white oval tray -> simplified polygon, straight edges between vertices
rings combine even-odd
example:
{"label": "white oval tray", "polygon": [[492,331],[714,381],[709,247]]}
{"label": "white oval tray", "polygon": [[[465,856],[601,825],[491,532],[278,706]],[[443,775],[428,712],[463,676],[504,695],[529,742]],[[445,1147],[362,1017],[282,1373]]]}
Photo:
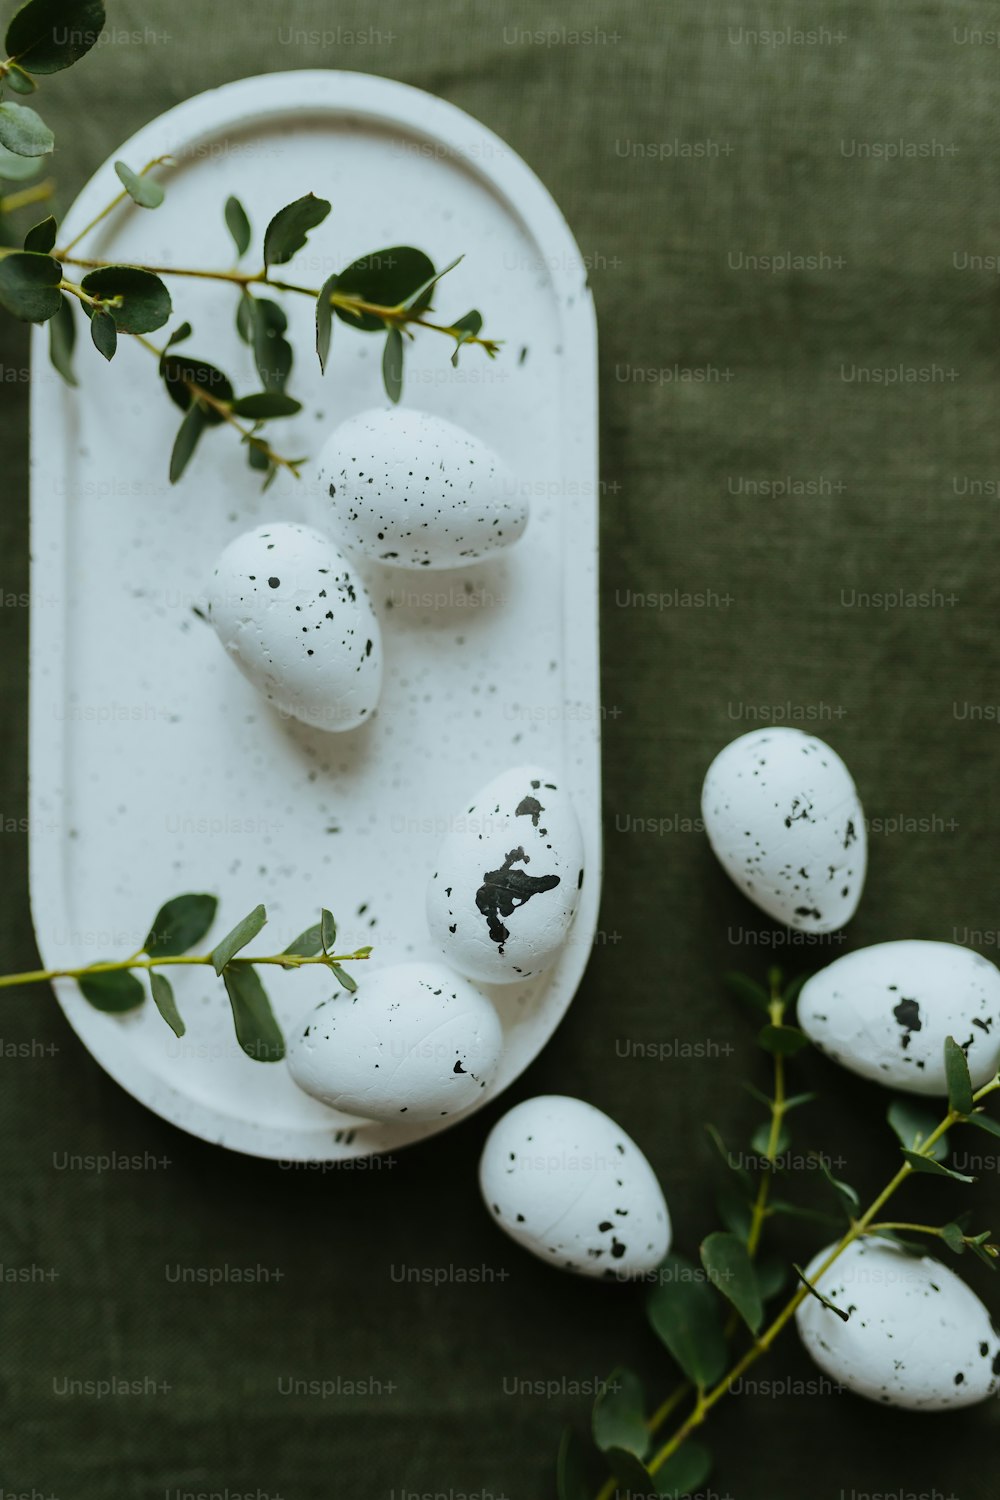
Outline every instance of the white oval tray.
{"label": "white oval tray", "polygon": [[[235,671],[195,610],[216,552],[241,529],[277,518],[307,519],[304,488],[284,473],[263,497],[232,432],[210,432],[178,487],[167,485],[168,456],[180,415],[161,391],[153,358],[126,338],[108,367],[79,330],[80,391],[70,393],[47,366],[47,330],[35,330],[33,347],[30,836],[32,912],[46,966],[70,967],[136,951],[162,899],[193,889],[221,896],[217,935],[261,901],[270,919],[254,950],[278,952],[328,905],[347,948],[373,943],[373,965],[429,955],[423,889],[442,833],[477,788],[506,767],[531,760],[554,768],[569,786],[584,830],[587,870],[581,908],[558,965],[534,984],[493,988],[507,1044],[499,1077],[480,1104],[509,1086],[547,1042],[576,992],[594,938],[600,883],[599,691],[597,637],[596,329],[584,265],[563,218],[539,180],[501,140],[460,110],[396,81],[345,72],[308,70],[242,80],[189,100],[145,127],[100,168],[73,206],[61,235],[73,234],[119,191],[113,159],[135,167],[170,152],[166,203],[153,213],[125,204],[77,252],[145,264],[229,266],[232,253],[221,210],[229,192],[248,206],[256,245],[276,209],[309,190],[332,200],[332,212],[288,270],[312,286],[362,253],[405,242],[424,248],[439,267],[464,252],[435,299],[451,318],[476,305],[505,348],[495,363],[471,349],[452,370],[449,340],[424,332],[408,350],[404,401],[464,424],[506,455],[531,489],[532,521],[523,542],[502,561],[441,574],[362,568],[384,627],[387,678],[379,714],[363,730],[332,736],[278,719]],[[150,1004],[126,1019],[97,1013],[66,980],[56,986],[67,1017],[96,1060],[132,1095],[176,1125],[226,1147],[276,1159],[344,1159],[400,1147],[452,1123],[374,1125],[338,1115],[298,1091],[283,1065],[256,1065],[237,1049],[223,987],[205,969],[175,973],[188,1035],[176,1041]],[[381,340],[337,324],[325,379],[314,360],[311,301],[285,296],[296,360],[290,384],[304,411],[271,429],[283,452],[314,454],[334,422],[381,401]],[[225,367],[243,393],[257,388],[249,354],[233,333],[236,294],[217,284],[171,278],[175,318],[195,325],[188,349]],[[330,989],[321,972],[273,972],[268,987],[285,1030]]]}

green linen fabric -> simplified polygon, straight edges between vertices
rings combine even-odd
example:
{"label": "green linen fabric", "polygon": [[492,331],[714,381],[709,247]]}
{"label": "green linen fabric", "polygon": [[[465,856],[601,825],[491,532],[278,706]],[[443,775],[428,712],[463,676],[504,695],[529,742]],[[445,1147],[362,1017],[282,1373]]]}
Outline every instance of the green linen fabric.
{"label": "green linen fabric", "polygon": [[[620,1361],[640,1371],[657,1402],[674,1379],[643,1318],[641,1292],[561,1277],[501,1238],[480,1205],[474,1168],[487,1128],[510,1103],[543,1091],[578,1094],[610,1112],[645,1148],[670,1197],[678,1248],[690,1256],[717,1221],[705,1119],[745,1144],[758,1113],[739,1081],[767,1082],[767,1063],[720,981],[725,969],[800,971],[850,947],[900,936],[966,940],[991,957],[998,935],[997,507],[1000,503],[997,14],[987,3],[733,0],[585,0],[542,9],[526,0],[111,2],[106,42],[84,64],[44,86],[63,207],[111,150],[147,120],[188,96],[238,76],[308,66],[373,70],[431,90],[481,118],[526,158],[561,204],[591,269],[601,337],[602,641],[606,871],[600,937],[578,998],[554,1042],[502,1102],[427,1146],[355,1172],[293,1171],[224,1153],[180,1133],[133,1102],[90,1060],[43,989],[5,994],[0,1011],[0,1391],[2,1495],[131,1500],[213,1493],[304,1500],[549,1496],[560,1428],[588,1424],[589,1390]],[[783,946],[720,872],[697,825],[700,782],[711,756],[733,735],[780,716],[826,735],[852,767],[871,820],[870,878],[846,945]],[[708,1430],[717,1460],[709,1491],[746,1500],[859,1500],[868,1494],[994,1497],[1000,1404],[931,1420],[882,1409],[825,1387],[790,1333]],[[36,961],[27,896],[26,771],[28,508],[26,334],[0,320],[3,503],[0,507],[0,966],[9,973]],[[881,1186],[896,1161],[881,1092],[807,1055],[795,1074],[825,1099],[796,1118],[796,1144],[818,1150],[865,1194]],[[935,1181],[908,1190],[904,1213],[943,1222],[961,1190]],[[981,1183],[961,1200],[984,1228],[997,1210],[995,1154],[981,1137]],[[804,1225],[777,1233],[786,1259],[811,1255],[823,1233]],[[966,1256],[960,1268],[996,1310],[998,1285]],[[72,1163],[116,1152],[140,1159],[132,1169]],[[108,1395],[72,1383],[132,1382]],[[792,1170],[782,1193],[802,1190],[805,1172]]]}

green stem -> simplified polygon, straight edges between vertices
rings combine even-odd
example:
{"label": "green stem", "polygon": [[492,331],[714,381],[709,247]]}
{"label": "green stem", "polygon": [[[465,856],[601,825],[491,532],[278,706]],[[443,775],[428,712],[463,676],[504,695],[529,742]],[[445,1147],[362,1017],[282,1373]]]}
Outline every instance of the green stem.
{"label": "green stem", "polygon": [[[176,966],[214,966],[212,954],[202,955],[167,956],[104,962],[70,969],[39,970],[0,977],[0,989],[67,978],[78,979],[94,974]],[[261,956],[237,956],[230,960],[230,964],[256,965],[276,965],[286,968],[297,968],[314,965],[330,966],[335,963],[363,961],[369,957],[368,952],[360,950],[349,954],[308,956],[289,954]]]}
{"label": "green stem", "polygon": [[54,191],[54,183],[52,179],[43,179],[42,181],[19,191],[0,198],[0,212],[7,213],[12,212],[35,203],[49,200],[52,196]]}
{"label": "green stem", "polygon": [[[83,262],[70,261],[69,252],[100,223],[112,213],[114,209],[129,197],[128,191],[124,189],[89,221],[63,249],[52,251],[54,258],[74,264],[83,264]],[[171,156],[162,156],[152,160],[143,167],[138,175],[144,176],[155,167],[173,161]]]}

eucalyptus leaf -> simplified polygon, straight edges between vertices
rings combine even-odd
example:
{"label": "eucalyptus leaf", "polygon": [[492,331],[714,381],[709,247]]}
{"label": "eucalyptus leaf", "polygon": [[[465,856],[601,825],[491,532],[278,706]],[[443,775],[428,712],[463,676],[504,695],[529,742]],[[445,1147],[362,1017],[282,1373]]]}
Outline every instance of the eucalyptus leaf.
{"label": "eucalyptus leaf", "polygon": [[784,1110],[786,1114],[790,1111],[808,1103],[814,1102],[819,1096],[816,1092],[804,1092],[788,1097],[784,1103]]}
{"label": "eucalyptus leaf", "polygon": [[16,155],[32,158],[48,155],[54,148],[54,134],[32,107],[11,101],[0,102],[0,144]]}
{"label": "eucalyptus leaf", "polygon": [[796,1003],[802,989],[810,976],[806,974],[795,976],[782,989],[782,1000],[785,1008],[790,1010]]}
{"label": "eucalyptus leaf", "polygon": [[316,923],[307,929],[284,950],[284,954],[306,957],[315,957],[323,950],[321,923]]}
{"label": "eucalyptus leaf", "polygon": [[167,288],[157,275],[133,266],[113,265],[88,272],[81,282],[83,289],[91,296],[103,299],[115,299],[115,304],[107,308],[119,331],[131,334],[140,334],[154,331],[166,323],[171,313],[171,300]]}
{"label": "eucalyptus leaf", "polygon": [[222,977],[230,1000],[238,1042],[245,1053],[255,1061],[270,1063],[281,1060],[285,1054],[284,1040],[263,985],[256,970],[250,965],[227,965],[222,971]]}
{"label": "eucalyptus leaf", "polygon": [[47,255],[53,248],[56,242],[57,224],[55,218],[49,215],[31,228],[27,233],[24,240],[24,250]]}
{"label": "eucalyptus leaf", "polygon": [[721,1163],[732,1175],[749,1200],[756,1196],[756,1185],[748,1172],[734,1160],[717,1128],[710,1124],[705,1126],[706,1133]]}
{"label": "eucalyptus leaf", "polygon": [[669,1254],[660,1266],[658,1284],[653,1288],[647,1301],[647,1315],[654,1331],[664,1344],[686,1376],[699,1387],[709,1387],[722,1376],[726,1369],[728,1349],[720,1315],[720,1306],[703,1273],[677,1254]]}
{"label": "eucalyptus leaf", "polygon": [[960,1225],[950,1222],[941,1227],[941,1237],[946,1246],[956,1254],[962,1254],[965,1250],[965,1237]]}
{"label": "eucalyptus leaf", "polygon": [[27,180],[37,175],[44,165],[43,159],[36,157],[27,157],[11,151],[0,144],[0,179],[10,182]]}
{"label": "eucalyptus leaf", "polygon": [[387,334],[383,352],[382,367],[383,384],[389,400],[395,404],[399,402],[402,394],[403,382],[403,339],[399,328],[391,327]]}
{"label": "eucalyptus leaf", "polygon": [[330,302],[330,296],[337,286],[340,277],[335,274],[326,280],[317,298],[315,315],[316,331],[316,347],[321,373],[325,373],[326,364],[329,357],[333,325],[333,308]]}
{"label": "eucalyptus leaf", "polygon": [[969,1115],[965,1123],[973,1126],[996,1137],[1000,1137],[1000,1121],[989,1115],[978,1111]]}
{"label": "eucalyptus leaf", "polygon": [[163,187],[147,174],[137,174],[124,162],[119,160],[114,163],[116,173],[129,196],[136,205],[148,209],[155,209],[163,203],[165,195]]}
{"label": "eucalyptus leaf", "polygon": [[250,395],[233,401],[232,410],[235,415],[257,421],[294,415],[301,410],[301,404],[281,391],[269,391]]}
{"label": "eucalyptus leaf", "polygon": [[[338,292],[370,303],[393,308],[399,307],[435,275],[434,265],[425,253],[412,247],[396,246],[374,252],[353,262],[338,275],[336,288]],[[332,309],[341,320],[362,331],[376,331],[385,327],[383,317],[366,312],[357,312],[337,306]],[[431,291],[428,286],[412,305],[411,312],[420,313],[430,304]]]}
{"label": "eucalyptus leaf", "polygon": [[[909,1097],[900,1097],[891,1102],[887,1111],[887,1120],[903,1146],[914,1150],[930,1137],[940,1122],[935,1114]],[[948,1156],[949,1146],[946,1137],[940,1137],[931,1149],[935,1160],[943,1160]]]}
{"label": "eucalyptus leaf", "polygon": [[354,978],[337,963],[332,963],[330,966],[331,971],[337,979],[341,986],[350,993],[356,993],[358,986]]}
{"label": "eucalyptus leaf", "polygon": [[165,902],[158,911],[144,945],[144,951],[151,957],[179,956],[190,951],[209,931],[216,916],[217,900],[214,895],[200,893],[182,895]]}
{"label": "eucalyptus leaf", "polygon": [[791,1056],[810,1044],[808,1036],[798,1028],[790,1026],[769,1024],[764,1026],[757,1036],[758,1044],[767,1052],[780,1056]]}
{"label": "eucalyptus leaf", "polygon": [[336,923],[330,911],[323,907],[321,911],[321,940],[323,951],[329,957],[336,943],[337,930]]}
{"label": "eucalyptus leaf", "polygon": [[28,0],[11,18],[6,34],[5,45],[9,56],[34,73],[42,75],[54,73],[70,66],[88,53],[98,40],[105,23],[105,9],[102,0]]}
{"label": "eucalyptus leaf", "polygon": [[154,970],[150,970],[150,979],[152,998],[160,1015],[178,1038],[185,1034],[186,1026],[178,1011],[172,987],[166,977]]}
{"label": "eucalyptus leaf", "polygon": [[945,1041],[945,1061],[949,1106],[952,1111],[963,1116],[969,1116],[975,1107],[973,1086],[967,1060],[965,1053],[953,1037],[948,1036]]}
{"label": "eucalyptus leaf", "polygon": [[165,351],[189,338],[193,332],[191,323],[186,321],[179,325],[176,329],[171,332],[164,347]]}
{"label": "eucalyptus leaf", "polygon": [[195,451],[202,435],[209,425],[204,406],[195,401],[186,412],[178,429],[171,452],[169,467],[169,483],[174,484],[179,481]]}
{"label": "eucalyptus leaf", "polygon": [[73,368],[72,360],[76,337],[76,327],[72,301],[69,297],[62,294],[59,309],[49,322],[49,357],[54,368],[70,386],[76,386],[77,382]]}
{"label": "eucalyptus leaf", "polygon": [[29,73],[16,64],[9,64],[9,70],[7,74],[7,83],[14,92],[23,95],[30,95],[36,91],[37,86]]}
{"label": "eucalyptus leaf", "polygon": [[81,976],[77,981],[80,989],[87,1001],[98,1010],[110,1013],[124,1013],[138,1008],[145,1002],[145,991],[140,981],[129,970],[110,970]]}
{"label": "eucalyptus leaf", "polygon": [[224,211],[225,221],[236,248],[238,258],[242,257],[249,248],[252,237],[251,225],[245,209],[239,199],[231,195],[227,199]]}
{"label": "eucalyptus leaf", "polygon": [[[771,1122],[765,1120],[755,1130],[751,1139],[752,1149],[759,1155],[767,1157],[771,1146]],[[791,1142],[790,1132],[786,1124],[781,1122],[774,1145],[774,1156],[780,1156],[788,1150]]]}
{"label": "eucalyptus leaf", "polygon": [[948,1177],[961,1183],[968,1184],[974,1183],[977,1179],[973,1176],[960,1173],[936,1160],[913,1151],[904,1149],[902,1155],[914,1172],[923,1174]]}
{"label": "eucalyptus leaf", "polygon": [[624,1449],[641,1460],[649,1447],[649,1433],[646,1423],[644,1394],[641,1382],[633,1372],[624,1368],[617,1368],[598,1392],[592,1411],[592,1436],[597,1447],[603,1452],[613,1449]]}
{"label": "eucalyptus leaf", "polygon": [[700,1491],[712,1470],[712,1454],[705,1445],[688,1437],[681,1446],[658,1470],[654,1479],[657,1494],[664,1500],[679,1500]]}
{"label": "eucalyptus leaf", "polygon": [[21,321],[42,322],[54,317],[60,310],[62,295],[59,289],[62,273],[60,264],[50,256],[24,251],[10,253],[0,258],[0,306]]}
{"label": "eucalyptus leaf", "polygon": [[752,1263],[746,1245],[733,1234],[722,1232],[715,1232],[706,1237],[700,1248],[701,1261],[712,1284],[735,1308],[753,1333],[757,1333],[763,1321],[763,1304]]}
{"label": "eucalyptus leaf", "polygon": [[306,243],[309,232],[323,221],[330,212],[331,203],[310,193],[285,206],[270,221],[264,236],[264,267],[284,264],[291,260]]}
{"label": "eucalyptus leaf", "polygon": [[107,312],[101,311],[91,315],[91,336],[94,345],[108,362],[113,358],[117,350],[117,328],[114,318]]}
{"label": "eucalyptus leaf", "polygon": [[217,944],[211,955],[213,965],[217,974],[221,974],[226,965],[261,931],[267,920],[265,906],[259,905],[244,918]]}
{"label": "eucalyptus leaf", "polygon": [[614,1447],[606,1450],[605,1457],[617,1481],[616,1490],[617,1500],[648,1500],[658,1493],[656,1481],[637,1457],[627,1449]]}
{"label": "eucalyptus leaf", "polygon": [[293,359],[292,345],[283,337],[287,327],[287,317],[279,304],[268,298],[256,298],[252,300],[253,324],[252,335],[255,364],[262,384],[267,391],[283,391],[292,367]]}
{"label": "eucalyptus leaf", "polygon": [[833,1190],[837,1197],[843,1209],[848,1220],[853,1220],[860,1211],[860,1198],[855,1189],[842,1180],[835,1178],[827,1165],[822,1160],[819,1164],[820,1174]]}
{"label": "eucalyptus leaf", "polygon": [[558,1452],[556,1468],[556,1484],[557,1500],[592,1500],[587,1478],[584,1447],[575,1429],[567,1425],[563,1432]]}
{"label": "eucalyptus leaf", "polygon": [[451,325],[453,329],[458,330],[459,334],[451,358],[452,365],[457,368],[459,360],[459,353],[463,344],[480,333],[483,323],[482,315],[476,310],[472,310],[458,319]]}
{"label": "eucalyptus leaf", "polygon": [[729,971],[723,977],[724,986],[732,995],[752,1008],[768,1014],[770,1004],[768,992],[762,984],[741,972]]}
{"label": "eucalyptus leaf", "polygon": [[[165,351],[160,363],[160,372],[170,397],[181,410],[186,411],[197,398],[197,393],[191,389],[193,384],[223,402],[231,402],[234,397],[233,386],[226,375],[208,362],[191,355],[174,353]],[[205,421],[210,425],[216,425],[225,420],[222,414],[203,402]]]}

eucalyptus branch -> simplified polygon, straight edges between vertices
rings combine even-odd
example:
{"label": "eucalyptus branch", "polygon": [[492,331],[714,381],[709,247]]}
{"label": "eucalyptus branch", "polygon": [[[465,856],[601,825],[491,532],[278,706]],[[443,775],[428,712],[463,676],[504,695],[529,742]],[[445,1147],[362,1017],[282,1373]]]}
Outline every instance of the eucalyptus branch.
{"label": "eucalyptus branch", "polygon": [[[634,1488],[639,1479],[675,1482],[666,1471],[687,1443],[753,1365],[766,1354],[809,1296],[823,1297],[817,1286],[853,1243],[870,1236],[896,1237],[899,1233],[924,1234],[943,1240],[955,1254],[968,1249],[990,1264],[1000,1258],[1000,1247],[990,1241],[990,1233],[968,1234],[955,1223],[940,1226],[880,1217],[887,1205],[914,1174],[928,1172],[965,1179],[940,1163],[948,1132],[963,1124],[979,1125],[984,1101],[1000,1088],[1000,1074],[973,1092],[963,1051],[949,1038],[946,1044],[949,1084],[949,1108],[942,1119],[927,1123],[890,1118],[903,1146],[904,1162],[862,1213],[852,1190],[826,1175],[843,1203],[853,1202],[846,1229],[809,1278],[799,1270],[799,1286],[763,1329],[759,1299],[756,1317],[748,1308],[758,1295],[753,1289],[752,1254],[758,1247],[766,1218],[786,1205],[769,1206],[770,1170],[758,1185],[739,1256],[746,1256],[742,1270],[737,1256],[733,1278],[741,1285],[729,1289],[712,1273],[717,1267],[708,1249],[714,1239],[731,1240],[730,1236],[711,1236],[702,1245],[702,1258],[711,1278],[737,1311],[724,1330],[727,1343],[739,1322],[748,1321],[754,1340],[724,1374],[707,1379],[690,1378],[673,1391],[645,1425],[653,1435],[691,1394],[694,1404],[672,1434],[644,1461],[633,1451],[610,1450],[608,1455],[617,1471],[599,1490],[597,1500],[611,1500],[623,1486]],[[765,1159],[773,1167],[781,1151],[782,1121],[788,1110],[812,1095],[788,1099],[785,1089],[785,1057],[797,1048],[799,1033],[784,1022],[792,991],[780,992],[780,976],[771,972],[769,993],[738,975],[737,991],[766,1010],[768,1021],[760,1040],[774,1054],[774,1078]],[[697,1458],[678,1459],[685,1474],[695,1471],[689,1467],[708,1461],[702,1449]],[[1000,1127],[990,1120],[981,1127],[1000,1136]]]}
{"label": "eucalyptus branch", "polygon": [[271,1062],[284,1057],[284,1040],[256,969],[272,965],[290,971],[316,966],[326,969],[343,989],[353,993],[358,985],[341,964],[367,961],[372,951],[369,945],[344,953],[334,953],[337,926],[329,910],[322,909],[319,921],[299,935],[288,948],[279,954],[249,955],[244,952],[268,920],[263,905],[256,907],[207,953],[193,954],[189,950],[205,936],[216,917],[216,897],[199,893],[175,897],[160,908],[142,947],[126,959],[102,961],[76,967],[41,969],[0,977],[0,990],[70,978],[76,982],[84,998],[97,1009],[120,1014],[140,1008],[147,996],[138,974],[146,973],[155,1007],[177,1037],[184,1036],[186,1028],[164,969],[183,967],[210,967],[223,982],[230,1001],[238,1043],[253,1060]]}

